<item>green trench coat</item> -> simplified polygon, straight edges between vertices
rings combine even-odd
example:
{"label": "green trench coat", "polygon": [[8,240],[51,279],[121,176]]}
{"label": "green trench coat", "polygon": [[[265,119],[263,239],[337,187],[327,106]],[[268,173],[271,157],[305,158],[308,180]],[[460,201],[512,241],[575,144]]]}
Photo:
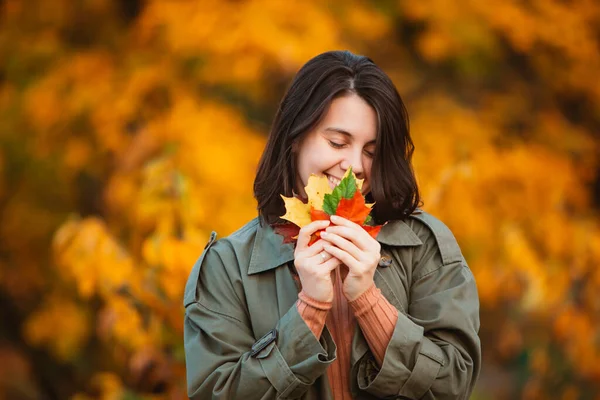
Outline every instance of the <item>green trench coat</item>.
{"label": "green trench coat", "polygon": [[[293,263],[293,246],[281,244],[282,240],[268,225],[263,226],[255,219],[227,238],[216,241],[214,232],[190,275],[184,294],[185,318],[184,333],[188,395],[193,399],[333,399],[326,371],[336,357],[336,345],[326,327],[318,341],[299,314],[295,306],[298,290],[290,268]],[[382,254],[391,257],[392,264],[380,263],[374,277],[376,286],[399,311],[399,317],[380,369],[358,325],[356,325],[351,348],[350,388],[354,398],[465,399],[469,397],[480,371],[479,304],[475,281],[450,230],[442,223],[427,213],[419,212],[404,221],[394,221],[385,225],[378,236]]]}

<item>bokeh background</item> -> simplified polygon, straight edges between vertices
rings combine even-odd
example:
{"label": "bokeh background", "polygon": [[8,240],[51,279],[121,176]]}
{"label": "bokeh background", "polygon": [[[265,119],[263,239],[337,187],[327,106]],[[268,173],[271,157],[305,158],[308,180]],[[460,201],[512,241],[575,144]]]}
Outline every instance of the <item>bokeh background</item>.
{"label": "bokeh background", "polygon": [[226,236],[257,214],[251,188],[255,169],[280,98],[300,65],[324,50],[347,49],[369,56],[391,76],[408,106],[416,149],[414,162],[424,199],[424,209],[444,220],[456,235],[477,280],[481,302],[483,371],[472,399],[600,399],[600,167],[600,3],[594,0],[434,0],[362,1],[194,0],[0,0],[0,399],[185,399],[182,292],[189,272],[213,229]]}

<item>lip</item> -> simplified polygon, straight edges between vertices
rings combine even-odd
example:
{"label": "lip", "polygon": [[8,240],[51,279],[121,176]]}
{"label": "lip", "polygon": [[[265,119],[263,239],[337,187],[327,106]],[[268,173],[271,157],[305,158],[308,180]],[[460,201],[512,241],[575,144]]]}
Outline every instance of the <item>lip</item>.
{"label": "lip", "polygon": [[341,182],[341,179],[339,179],[331,175],[324,173],[325,178],[326,177],[330,187],[332,190],[336,187],[335,186],[331,181],[331,177],[332,178],[337,180],[337,182]]}
{"label": "lip", "polygon": [[[338,180],[339,181],[343,180],[341,179],[343,178],[338,178],[332,175],[326,174],[328,173],[323,173],[324,176],[328,178],[328,182],[330,182],[329,179],[330,177]],[[361,191],[364,195],[365,191],[364,193],[365,189],[369,186],[366,186],[367,184],[365,179],[363,182],[363,186]]]}

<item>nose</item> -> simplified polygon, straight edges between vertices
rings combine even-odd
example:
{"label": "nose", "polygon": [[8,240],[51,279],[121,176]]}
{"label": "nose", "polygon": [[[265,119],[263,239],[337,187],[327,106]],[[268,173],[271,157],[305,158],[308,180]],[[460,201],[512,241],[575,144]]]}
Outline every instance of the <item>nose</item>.
{"label": "nose", "polygon": [[364,179],[363,172],[362,153],[356,154],[352,154],[348,154],[340,164],[341,169],[345,172],[350,167],[352,167],[352,170],[358,179]]}

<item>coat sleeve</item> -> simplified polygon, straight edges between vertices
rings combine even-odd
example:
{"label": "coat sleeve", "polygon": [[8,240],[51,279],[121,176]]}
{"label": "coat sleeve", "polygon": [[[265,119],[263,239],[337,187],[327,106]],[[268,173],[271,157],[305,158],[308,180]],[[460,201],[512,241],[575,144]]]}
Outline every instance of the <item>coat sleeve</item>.
{"label": "coat sleeve", "polygon": [[481,347],[478,335],[479,325],[479,301],[474,277],[468,267],[452,234],[441,222],[434,220],[427,231],[416,229],[424,243],[413,254],[413,274],[409,297],[409,306],[407,314],[400,312],[392,337],[388,346],[380,369],[370,352],[359,361],[357,371],[358,388],[381,398],[435,399],[468,399],[473,389],[480,370]]}
{"label": "coat sleeve", "polygon": [[325,330],[318,341],[299,314],[295,304],[289,310],[277,323],[275,330],[261,338],[254,337],[248,317],[248,311],[235,272],[240,268],[230,266],[237,261],[228,247],[222,240],[211,247],[211,242],[194,267],[186,286],[185,304],[184,337],[188,396],[192,399],[277,398],[297,398],[302,396],[335,358],[336,348],[329,332]]}

